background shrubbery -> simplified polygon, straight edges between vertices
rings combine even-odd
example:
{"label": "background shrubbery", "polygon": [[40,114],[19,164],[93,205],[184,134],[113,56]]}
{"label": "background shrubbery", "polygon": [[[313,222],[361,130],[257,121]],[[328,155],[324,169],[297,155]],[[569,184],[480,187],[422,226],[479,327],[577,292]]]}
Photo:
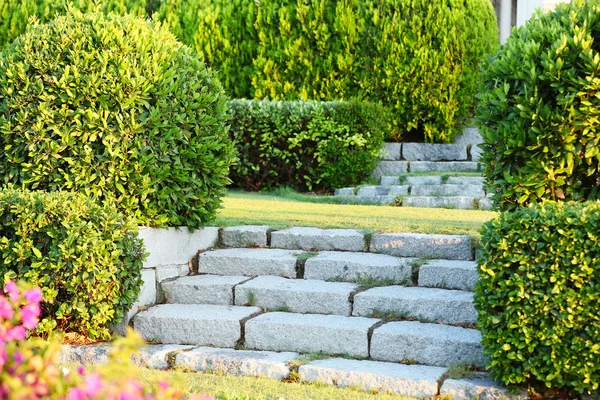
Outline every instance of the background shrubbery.
{"label": "background shrubbery", "polygon": [[545,200],[573,200],[598,199],[600,195],[600,99],[598,95],[598,71],[600,64],[600,2],[590,0],[574,0],[569,4],[559,4],[555,11],[530,20],[526,25],[513,31],[506,44],[485,66],[484,85],[478,109],[478,117],[484,144],[483,160],[488,185],[498,208],[512,210],[520,206]]}
{"label": "background shrubbery", "polygon": [[137,227],[126,220],[114,206],[98,204],[82,195],[74,193],[51,193],[5,190],[0,192],[0,278],[7,273],[41,288],[43,292],[41,323],[38,329],[39,334],[46,334],[55,329],[82,334],[90,338],[106,339],[110,337],[107,324],[111,322],[120,322],[138,296],[141,284],[141,270],[144,253],[141,241],[137,239]]}
{"label": "background shrubbery", "polygon": [[389,120],[384,108],[376,104],[359,102],[278,102],[239,100],[229,102],[230,134],[237,145],[240,159],[238,164],[233,167],[231,175],[234,185],[249,190],[270,189],[279,186],[292,186],[300,190],[314,190],[335,188],[358,184],[366,178],[376,164]]}
{"label": "background shrubbery", "polygon": [[508,384],[527,384],[574,390],[581,393],[600,389],[600,316],[598,312],[600,301],[600,202],[579,203],[547,203],[506,213],[486,224],[481,242],[483,247],[479,261],[480,279],[476,287],[475,305],[479,312],[479,327],[483,336],[482,342],[486,353],[491,359],[490,367],[494,377]]}
{"label": "background shrubbery", "polygon": [[116,206],[143,226],[185,225],[194,228],[204,225],[214,217],[228,182],[229,166],[235,157],[226,130],[226,100],[219,82],[190,48],[179,43],[166,29],[153,22],[131,16],[105,15],[99,12],[85,14],[73,10],[45,25],[35,23],[0,54],[0,148],[0,175],[5,183],[13,183],[28,189],[51,191],[64,190],[82,192],[99,200],[114,199]]}

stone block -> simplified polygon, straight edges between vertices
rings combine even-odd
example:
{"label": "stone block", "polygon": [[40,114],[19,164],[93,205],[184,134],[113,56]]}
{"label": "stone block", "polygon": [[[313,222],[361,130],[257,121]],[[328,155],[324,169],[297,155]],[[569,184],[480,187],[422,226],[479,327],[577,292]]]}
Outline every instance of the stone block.
{"label": "stone block", "polygon": [[468,156],[466,146],[457,144],[438,144],[416,143],[404,143],[402,147],[402,159],[410,161],[466,161]]}
{"label": "stone block", "polygon": [[335,358],[315,361],[299,367],[299,372],[301,380],[309,382],[315,382],[342,387],[357,387],[367,391],[388,392],[413,398],[433,398],[437,396],[438,390],[438,382],[448,370],[444,368],[415,365],[405,365],[372,361]]}
{"label": "stone block", "polygon": [[321,251],[335,250],[346,251],[362,251],[365,246],[365,241],[364,234],[357,230],[353,229],[324,229],[314,228],[296,227],[284,230],[272,232],[271,237],[271,247],[285,249],[300,249],[310,251],[318,250]]}
{"label": "stone block", "polygon": [[501,384],[497,383],[490,379],[446,379],[443,383],[440,390],[440,395],[450,397],[454,399],[500,400],[526,400],[531,398],[525,389],[515,393]]}
{"label": "stone block", "polygon": [[184,344],[223,347],[233,348],[241,337],[241,321],[262,312],[258,307],[244,307],[208,305],[163,304],[153,307],[136,315],[134,319],[134,327],[144,339],[156,341],[165,344]]}
{"label": "stone block", "polygon": [[139,354],[133,356],[132,359],[136,365],[153,369],[162,369],[164,370],[170,368],[167,358],[171,355],[194,348],[194,346],[190,346],[172,344],[168,345],[147,345],[141,348]]}
{"label": "stone block", "polygon": [[340,280],[345,281],[355,281],[361,278],[368,278],[378,280],[391,280],[397,283],[405,282],[411,279],[412,270],[411,263],[415,259],[409,258],[399,258],[387,255],[368,253],[338,252],[322,252],[306,261],[304,279]]}
{"label": "stone block", "polygon": [[269,229],[268,226],[237,226],[235,227],[231,227],[223,228],[221,232],[222,245],[226,247],[267,247],[267,234]]}
{"label": "stone block", "polygon": [[494,203],[492,199],[493,198],[487,197],[479,200],[479,209],[482,210],[491,210],[494,204]]}
{"label": "stone block", "polygon": [[59,358],[61,364],[71,363],[79,365],[98,364],[104,364],[108,362],[111,349],[110,345],[106,343],[99,343],[101,344],[81,345],[62,345],[61,348]]}
{"label": "stone block", "polygon": [[354,196],[355,194],[355,188],[351,187],[347,188],[335,189],[334,194],[336,196]]}
{"label": "stone block", "polygon": [[235,305],[244,305],[249,304],[252,296],[252,305],[271,310],[284,310],[288,312],[344,315],[349,316],[351,312],[350,294],[359,287],[351,283],[327,282],[320,280],[289,279],[271,276],[262,276],[235,287]]}
{"label": "stone block", "polygon": [[480,199],[474,197],[454,196],[439,197],[437,196],[408,196],[403,201],[403,206],[407,207],[430,208],[438,208],[457,209],[468,210],[475,209],[480,200]]}
{"label": "stone block", "polygon": [[480,331],[454,326],[424,323],[413,321],[402,321],[400,322],[391,322],[375,329],[371,340],[371,358],[378,360],[397,362],[405,362],[409,360],[418,364],[447,367],[453,365],[461,364],[474,365],[478,367],[485,367]]}
{"label": "stone block", "polygon": [[381,159],[384,160],[393,161],[402,159],[401,158],[401,152],[402,144],[400,143],[391,143],[387,142],[389,143],[385,143],[381,153]]}
{"label": "stone block", "polygon": [[394,186],[399,185],[400,179],[398,176],[382,176],[380,180],[380,185],[383,186]]}
{"label": "stone block", "polygon": [[420,234],[398,233],[389,233],[387,234],[375,234],[372,239],[370,247],[370,252],[381,253],[401,257],[414,257],[432,259],[441,259],[472,260],[472,241],[470,237],[465,235],[442,235]]}
{"label": "stone block", "polygon": [[408,195],[408,186],[396,186],[367,186],[359,188],[357,192],[357,196],[366,197],[385,196],[389,196]]}
{"label": "stone block", "polygon": [[212,227],[195,230],[192,234],[187,227],[175,227],[164,229],[145,227],[139,227],[139,237],[143,240],[149,255],[147,259],[143,264],[144,268],[149,268],[167,265],[182,264],[186,264],[200,251],[216,246],[218,242],[218,228]]}
{"label": "stone block", "polygon": [[235,286],[250,279],[244,276],[195,275],[180,278],[174,281],[165,282],[161,284],[167,303],[178,304],[201,304],[224,305],[233,305],[233,290]]}
{"label": "stone block", "polygon": [[370,318],[358,318],[333,315],[303,314],[273,312],[260,315],[246,322],[245,327],[245,343],[248,348],[252,349],[278,351],[294,351],[305,353],[344,354],[357,357],[368,357],[369,353],[368,334],[370,328],[381,320]]}
{"label": "stone block", "polygon": [[410,172],[413,173],[417,172],[421,173],[436,172],[477,172],[479,167],[477,162],[465,161],[450,161],[446,162],[424,161],[410,161]]}
{"label": "stone block", "polygon": [[481,160],[482,152],[483,154],[483,149],[477,145],[475,143],[470,149],[471,161],[478,162]]}
{"label": "stone block", "polygon": [[393,286],[373,288],[355,295],[354,302],[353,315],[369,317],[375,313],[381,312],[395,314],[404,318],[413,318],[429,322],[439,322],[447,324],[476,324],[477,312],[473,305],[473,292],[429,288]]}
{"label": "stone block", "polygon": [[205,252],[200,254],[199,259],[199,272],[202,273],[220,275],[239,275],[248,276],[267,275],[284,276],[294,278],[296,277],[296,269],[297,257],[303,251],[293,250],[267,249],[223,249]]}
{"label": "stone block", "polygon": [[182,265],[178,265],[162,266],[156,269],[156,282],[159,283],[169,279],[185,276],[189,274],[189,267],[187,263]]}
{"label": "stone block", "polygon": [[481,185],[468,185],[446,184],[442,184],[440,185],[416,185],[411,187],[411,196],[450,196],[473,197],[480,198],[486,196]]}
{"label": "stone block", "polygon": [[351,204],[372,205],[387,205],[392,204],[396,201],[395,196],[389,195],[384,196],[354,196],[350,197],[342,198],[342,204]]}
{"label": "stone block", "polygon": [[460,144],[465,146],[473,144],[478,144],[484,142],[480,134],[477,126],[469,126],[465,128],[461,134],[457,135],[454,140],[454,144]]}
{"label": "stone block", "polygon": [[478,274],[476,262],[468,261],[442,260],[431,260],[420,267],[418,279],[418,285],[425,287],[432,287],[470,291],[473,291],[474,287],[478,280]]}
{"label": "stone block", "polygon": [[216,372],[224,373],[230,375],[236,375],[264,377],[281,380],[289,377],[290,370],[288,363],[298,357],[298,353],[288,352],[277,353],[277,352],[224,349],[207,347],[202,347],[187,352],[178,354],[176,358],[176,366],[181,367],[195,371]]}
{"label": "stone block", "polygon": [[376,177],[397,175],[406,174],[408,171],[408,167],[409,163],[406,161],[380,161],[374,171],[373,171],[372,175]]}
{"label": "stone block", "polygon": [[451,176],[449,177],[448,177],[446,182],[447,184],[462,185],[476,185],[483,186],[484,182],[485,182],[485,178],[477,176]]}
{"label": "stone block", "polygon": [[436,176],[410,176],[406,177],[405,183],[412,186],[417,185],[438,185],[442,184],[442,177],[438,175],[434,175]]}

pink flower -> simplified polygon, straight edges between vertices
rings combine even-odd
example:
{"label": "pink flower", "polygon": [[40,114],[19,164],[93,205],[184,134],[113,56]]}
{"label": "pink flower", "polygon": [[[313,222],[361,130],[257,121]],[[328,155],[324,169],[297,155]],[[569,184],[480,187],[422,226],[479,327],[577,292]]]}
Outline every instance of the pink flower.
{"label": "pink flower", "polygon": [[0,320],[5,319],[5,320],[9,320],[13,318],[14,314],[13,308],[9,301],[4,296],[0,295]]}
{"label": "pink flower", "polygon": [[20,293],[18,288],[16,284],[13,280],[11,280],[5,285],[4,290],[8,294],[11,301],[16,302],[18,301],[20,297]]}
{"label": "pink flower", "polygon": [[32,288],[34,289],[27,290],[24,294],[24,298],[30,303],[34,303],[39,304],[42,300],[42,291],[38,288]]}
{"label": "pink flower", "polygon": [[163,381],[159,381],[158,384],[159,389],[163,391],[167,390],[169,387],[170,386],[168,382]]}
{"label": "pink flower", "polygon": [[97,374],[91,374],[85,378],[83,384],[85,393],[90,397],[94,397],[99,394],[103,387],[103,383],[101,377]]}
{"label": "pink flower", "polygon": [[5,338],[7,341],[18,340],[25,340],[26,338],[26,330],[22,325],[18,325],[8,329],[6,333]]}
{"label": "pink flower", "polygon": [[78,375],[83,376],[85,373],[85,367],[80,365],[81,366],[78,366],[76,371]]}
{"label": "pink flower", "polygon": [[22,353],[18,352],[16,352],[13,357],[14,362],[18,367],[23,361],[23,357]]}
{"label": "pink flower", "polygon": [[23,326],[28,329],[33,329],[37,327],[38,323],[38,318],[40,314],[40,307],[36,304],[28,304],[21,309],[21,318],[23,322]]}
{"label": "pink flower", "polygon": [[68,395],[67,400],[86,400],[87,398],[86,394],[85,393],[82,389],[78,388],[73,388],[69,391]]}

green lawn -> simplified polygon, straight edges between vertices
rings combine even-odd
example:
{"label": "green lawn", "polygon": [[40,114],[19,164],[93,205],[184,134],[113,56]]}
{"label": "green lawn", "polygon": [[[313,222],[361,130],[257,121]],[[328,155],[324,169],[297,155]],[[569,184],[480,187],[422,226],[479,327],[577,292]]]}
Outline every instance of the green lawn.
{"label": "green lawn", "polygon": [[376,232],[399,232],[479,235],[481,225],[495,216],[496,212],[473,210],[459,210],[381,206],[357,205],[325,204],[303,201],[301,195],[296,200],[267,194],[239,192],[233,191],[223,199],[223,209],[219,210],[215,224],[219,226],[252,225],[267,225],[274,229],[282,229],[294,226],[312,226],[324,228],[353,228]]}

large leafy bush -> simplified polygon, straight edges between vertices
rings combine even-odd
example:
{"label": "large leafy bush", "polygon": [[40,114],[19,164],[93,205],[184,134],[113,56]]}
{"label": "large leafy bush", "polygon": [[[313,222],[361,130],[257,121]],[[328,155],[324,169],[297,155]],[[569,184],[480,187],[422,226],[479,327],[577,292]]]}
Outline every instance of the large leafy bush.
{"label": "large leafy bush", "polygon": [[106,205],[102,206],[80,194],[59,192],[51,193],[5,190],[0,192],[0,278],[8,274],[42,288],[44,300],[38,333],[44,335],[56,329],[67,332],[76,332],[92,338],[109,339],[108,323],[121,321],[125,313],[137,298],[141,284],[141,270],[144,257],[143,245],[137,237],[137,227],[122,216],[114,206]]}
{"label": "large leafy bush", "polygon": [[567,389],[579,392],[598,391],[600,383],[600,316],[598,309],[600,298],[600,202],[562,202],[531,206],[512,212],[505,212],[485,225],[481,242],[483,247],[479,261],[480,279],[476,287],[475,306],[479,312],[478,326],[482,333],[485,352],[491,359],[489,366],[494,377],[508,384],[527,384]]}
{"label": "large leafy bush", "polygon": [[0,155],[0,175],[5,183],[14,183],[30,189],[49,191],[63,190],[81,192],[100,200],[112,198],[120,209],[143,225],[185,225],[194,228],[204,225],[214,217],[228,181],[229,166],[235,157],[226,132],[226,100],[219,82],[191,49],[179,43],[167,30],[156,23],[132,16],[105,15],[99,12],[85,14],[72,10],[47,25],[34,24],[0,54],[0,145],[4,151]]}
{"label": "large leafy bush", "polygon": [[549,200],[582,200],[599,198],[600,124],[600,107],[598,69],[600,65],[600,2],[593,0],[574,0],[569,4],[559,4],[555,11],[530,20],[524,27],[516,29],[503,47],[485,66],[484,85],[478,109],[478,116],[484,141],[482,161],[486,164],[485,175],[498,208],[510,210],[523,205]]}
{"label": "large leafy bush", "polygon": [[236,142],[240,159],[239,163],[233,167],[231,176],[234,184],[247,190],[257,190],[273,188],[279,186],[290,186],[302,190],[330,189],[358,184],[366,178],[376,165],[389,119],[385,109],[377,104],[358,102],[284,102],[238,100],[229,102],[230,132],[232,139]]}
{"label": "large leafy bush", "polygon": [[366,1],[298,0],[237,0],[233,2],[222,0],[166,0],[161,6],[160,15],[184,42],[194,47],[219,74],[229,93],[237,97],[279,100],[333,100],[360,97],[389,106],[393,110],[394,126],[390,139],[400,140],[404,133],[431,142],[450,142],[457,132],[457,127],[472,114],[476,89],[479,83],[479,66],[485,55],[495,50],[497,43],[497,27],[493,8],[489,0],[439,0],[372,0]]}

